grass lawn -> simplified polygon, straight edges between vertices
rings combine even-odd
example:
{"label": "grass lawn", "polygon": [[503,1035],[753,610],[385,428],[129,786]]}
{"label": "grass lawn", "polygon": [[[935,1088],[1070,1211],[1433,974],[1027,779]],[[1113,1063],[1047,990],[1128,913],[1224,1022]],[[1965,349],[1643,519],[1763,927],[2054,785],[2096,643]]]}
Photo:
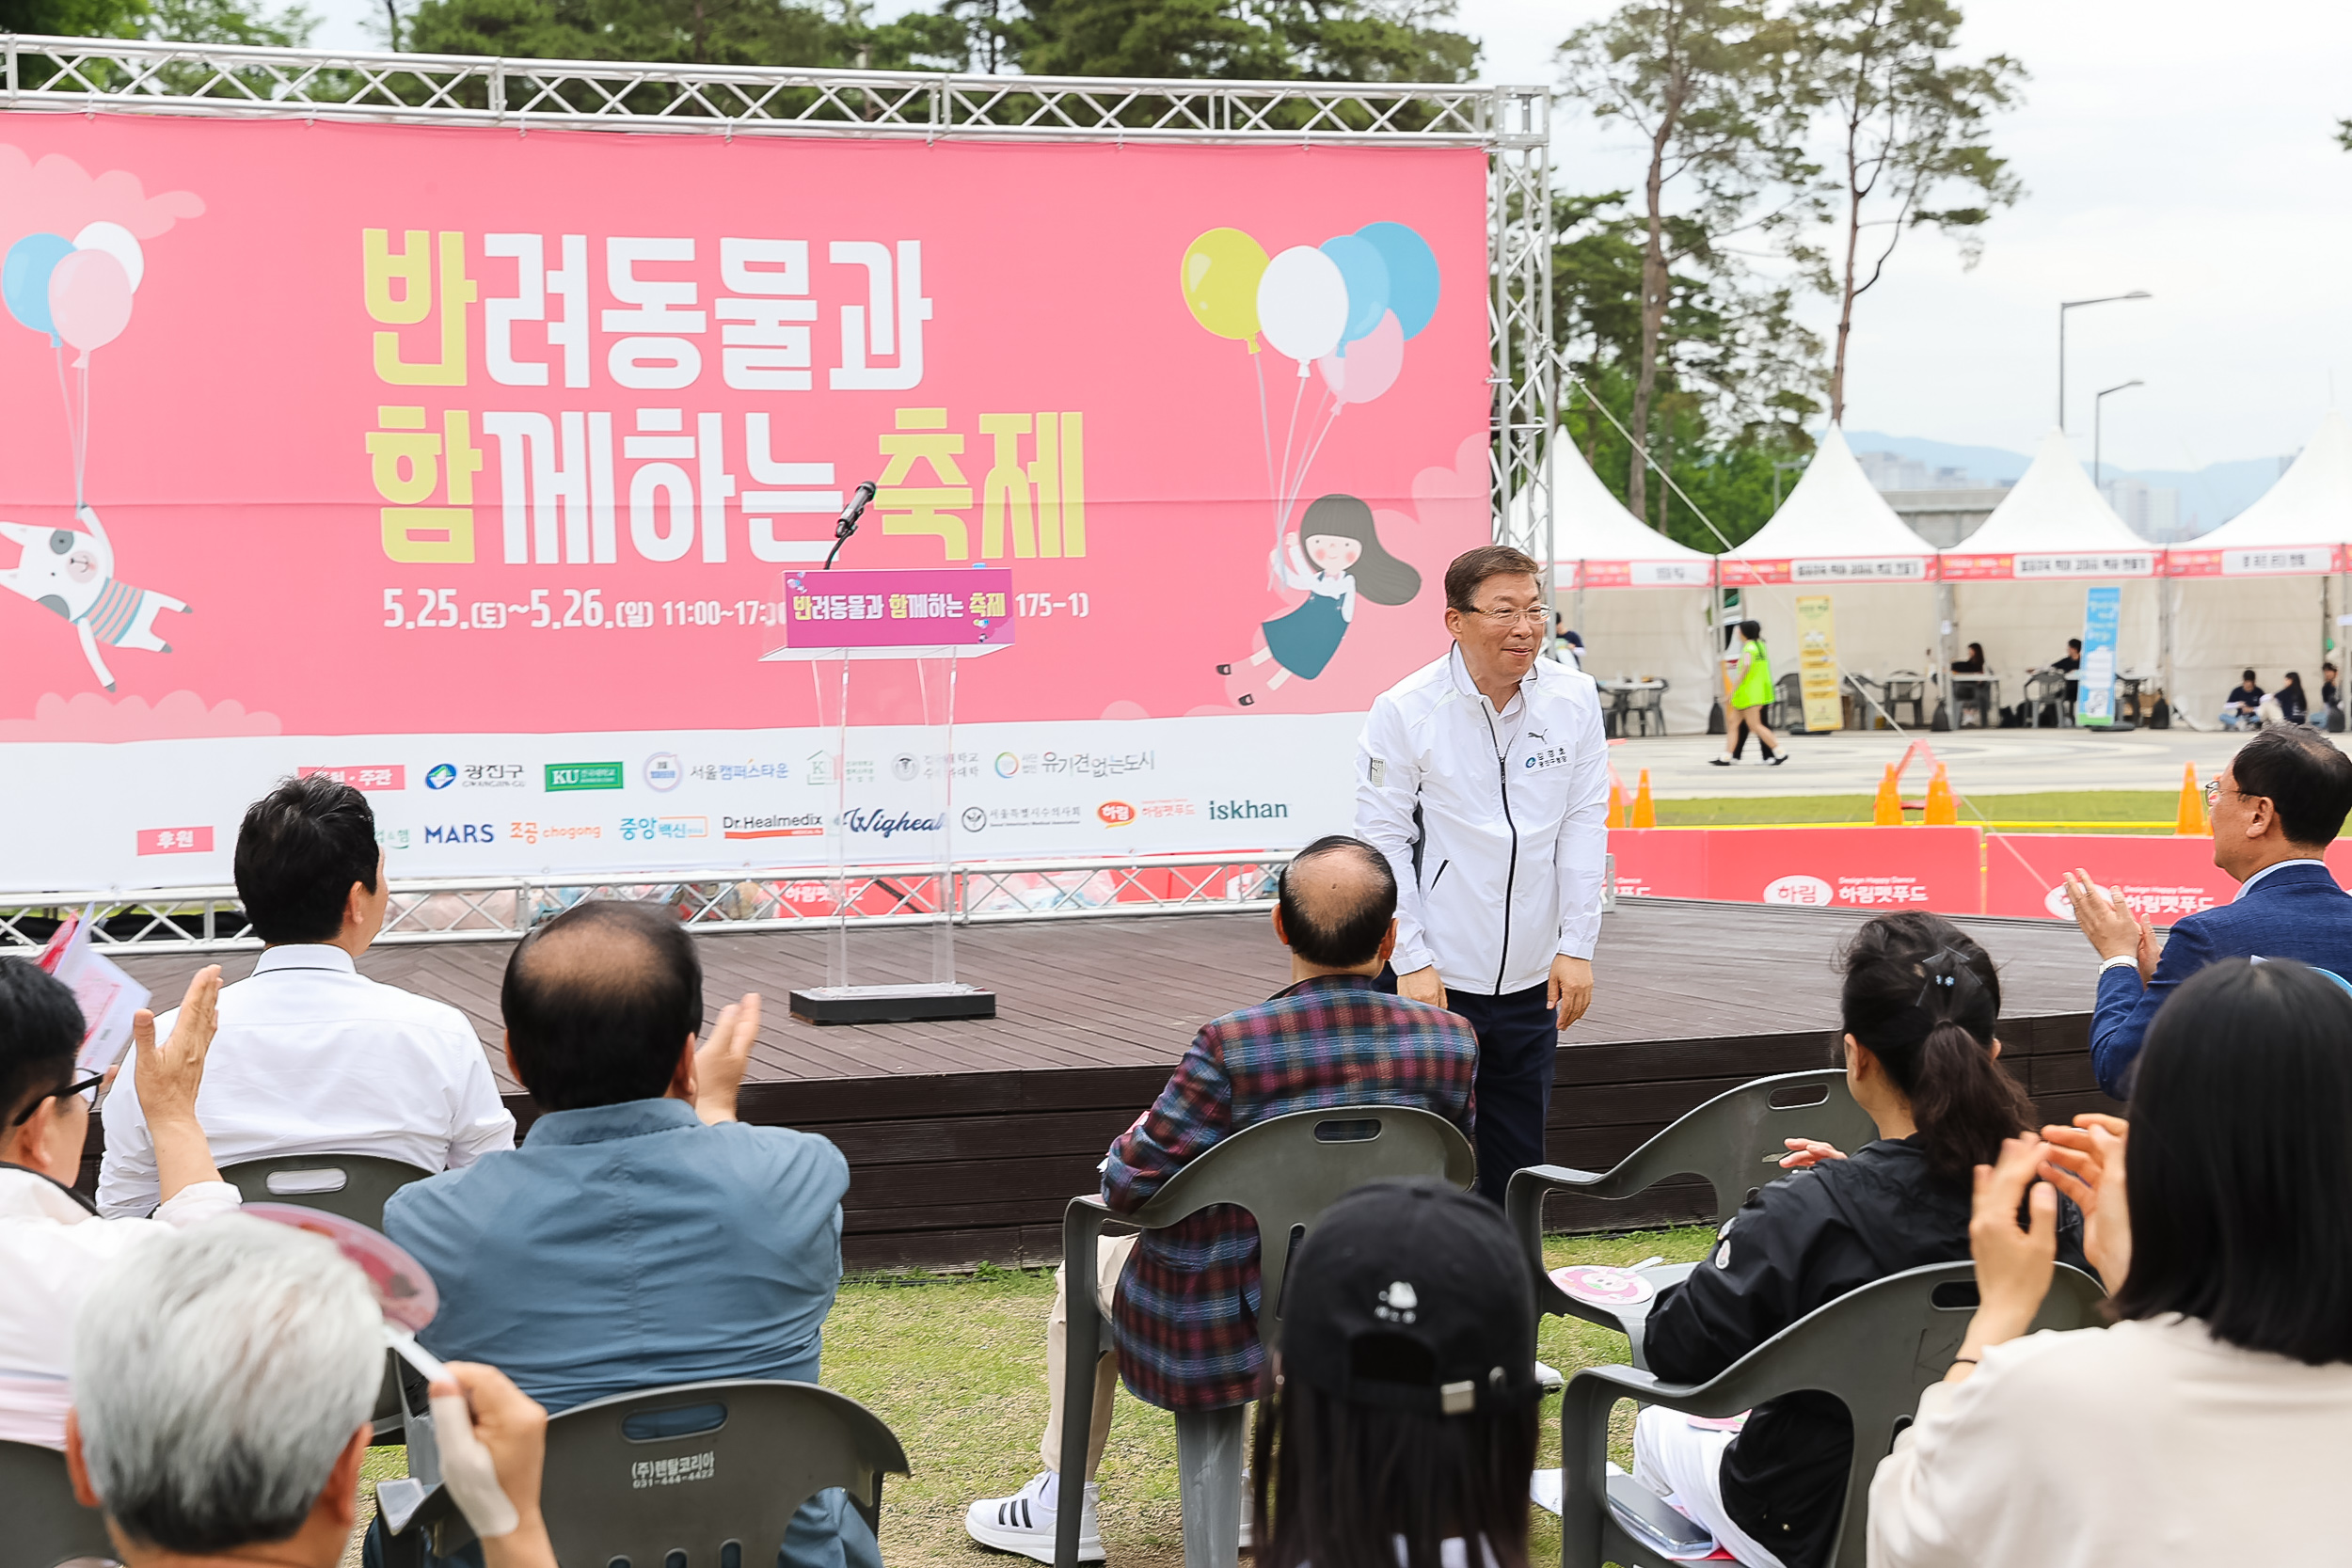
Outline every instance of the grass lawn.
{"label": "grass lawn", "polygon": [[[914,1473],[885,1483],[881,1546],[888,1568],[1002,1568],[1025,1561],[981,1548],[962,1531],[962,1515],[973,1498],[1010,1493],[1042,1466],[1037,1449],[1047,1411],[1043,1328],[1054,1288],[1050,1272],[987,1269],[977,1275],[845,1283],[827,1326],[824,1382],[872,1407],[901,1438]],[[1134,1400],[1121,1386],[1103,1472],[1102,1530],[1112,1568],[1180,1568],[1183,1557],[1173,1418]],[[1546,1243],[1549,1267],[1576,1263],[1631,1264],[1657,1255],[1680,1262],[1703,1257],[1714,1235],[1707,1227],[1602,1237],[1554,1237]],[[1562,1371],[1625,1359],[1624,1338],[1575,1319],[1546,1318],[1539,1333],[1539,1355]],[[361,1531],[372,1513],[373,1481],[405,1473],[405,1449],[373,1449],[363,1476]],[[1533,1560],[1556,1560],[1559,1548],[1556,1518],[1535,1510]],[[1546,1400],[1541,1465],[1558,1465],[1557,1396]],[[1613,1446],[1619,1463],[1630,1465],[1630,1405],[1620,1406]],[[357,1533],[345,1567],[359,1563]]]}
{"label": "grass lawn", "polygon": [[[1971,795],[1961,800],[1959,817],[1963,826],[1983,819],[2000,823],[2163,823],[2164,828],[2119,831],[2169,832],[2177,807],[2177,791],[2062,791]],[[1874,796],[1859,794],[1769,798],[1710,798],[1655,800],[1658,824],[1662,827],[1869,822]],[[1916,821],[1917,812],[1906,816]]]}

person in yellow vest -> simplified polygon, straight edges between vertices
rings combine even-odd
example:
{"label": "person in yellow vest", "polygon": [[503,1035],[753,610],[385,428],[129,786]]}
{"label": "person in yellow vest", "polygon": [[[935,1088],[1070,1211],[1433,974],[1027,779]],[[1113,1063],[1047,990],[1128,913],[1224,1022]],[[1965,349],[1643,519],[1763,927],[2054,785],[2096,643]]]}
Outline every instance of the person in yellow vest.
{"label": "person in yellow vest", "polygon": [[1762,718],[1763,708],[1774,699],[1769,655],[1763,642],[1761,624],[1750,619],[1738,624],[1742,647],[1733,678],[1729,704],[1730,715],[1725,727],[1725,753],[1710,761],[1715,766],[1730,767],[1744,749],[1746,734],[1756,736],[1765,765],[1778,766],[1788,760]]}

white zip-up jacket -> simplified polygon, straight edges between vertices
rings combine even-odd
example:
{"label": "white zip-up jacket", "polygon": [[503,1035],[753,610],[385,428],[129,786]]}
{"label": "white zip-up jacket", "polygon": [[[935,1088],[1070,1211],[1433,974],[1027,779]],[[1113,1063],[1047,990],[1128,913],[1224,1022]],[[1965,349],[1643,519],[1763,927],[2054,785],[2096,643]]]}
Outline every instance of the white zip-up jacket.
{"label": "white zip-up jacket", "polygon": [[1445,657],[1406,678],[1374,702],[1359,748],[1357,832],[1387,856],[1399,881],[1398,939],[1391,964],[1400,975],[1434,965],[1449,990],[1497,996],[1546,983],[1555,955],[1591,958],[1597,940],[1607,846],[1607,744],[1594,678],[1546,657],[1537,657],[1512,702],[1499,712],[1471,681],[1454,646]]}

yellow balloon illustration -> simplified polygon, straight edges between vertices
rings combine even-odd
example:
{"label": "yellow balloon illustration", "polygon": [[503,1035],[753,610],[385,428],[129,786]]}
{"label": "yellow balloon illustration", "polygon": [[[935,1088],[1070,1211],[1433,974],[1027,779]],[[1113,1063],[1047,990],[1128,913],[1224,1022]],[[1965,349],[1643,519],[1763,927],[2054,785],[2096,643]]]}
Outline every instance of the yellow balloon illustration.
{"label": "yellow balloon illustration", "polygon": [[1216,228],[1201,234],[1189,245],[1182,261],[1181,284],[1187,305],[1199,324],[1219,337],[1249,341],[1252,352],[1256,352],[1255,337],[1260,328],[1256,300],[1261,277],[1268,265],[1268,254],[1252,237],[1233,228]]}

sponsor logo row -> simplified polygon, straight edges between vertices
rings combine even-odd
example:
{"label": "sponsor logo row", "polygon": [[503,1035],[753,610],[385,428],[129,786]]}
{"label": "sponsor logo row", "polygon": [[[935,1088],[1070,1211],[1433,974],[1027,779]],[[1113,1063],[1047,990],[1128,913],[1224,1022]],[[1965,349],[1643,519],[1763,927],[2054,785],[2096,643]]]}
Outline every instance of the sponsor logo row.
{"label": "sponsor logo row", "polygon": [[[710,839],[756,840],[822,837],[834,816],[818,811],[785,811],[735,815],[629,815],[609,829],[603,824],[555,826],[528,821],[461,821],[384,830],[380,835],[390,848],[485,846],[512,841],[533,843],[569,838],[609,838],[631,844]],[[1098,804],[1089,816],[1102,829],[1124,829],[1140,821],[1173,819],[1281,821],[1291,816],[1288,802],[1215,800],[1204,803],[1180,799],[1130,802],[1114,800]],[[1008,830],[1069,828],[1088,823],[1089,816],[1080,806],[993,807],[971,806],[958,814],[958,824],[966,833]],[[945,825],[941,817],[896,808],[853,807],[841,816],[851,835],[882,839],[939,832]],[[157,838],[152,853],[178,852],[165,838],[200,832],[210,848],[210,830],[153,830],[142,836]]]}
{"label": "sponsor logo row", "polygon": [[[849,784],[873,783],[883,774],[900,783],[943,776],[979,777],[984,767],[1000,779],[1031,778],[1052,781],[1118,778],[1156,771],[1156,751],[1118,753],[1006,751],[984,762],[981,752],[925,754],[899,752],[885,762],[851,757],[844,764],[835,754],[819,750],[796,764],[786,760],[686,761],[676,752],[656,752],[638,765],[637,781],[649,790],[667,793],[690,779],[704,784],[780,784],[797,778],[810,785],[837,784],[844,770]],[[539,788],[548,794],[622,789],[629,784],[629,768],[619,759],[528,765],[518,762],[437,762],[424,768],[420,779],[425,791]],[[300,776],[326,776],[366,792],[405,792],[412,770],[405,764],[343,764],[298,768]]]}

